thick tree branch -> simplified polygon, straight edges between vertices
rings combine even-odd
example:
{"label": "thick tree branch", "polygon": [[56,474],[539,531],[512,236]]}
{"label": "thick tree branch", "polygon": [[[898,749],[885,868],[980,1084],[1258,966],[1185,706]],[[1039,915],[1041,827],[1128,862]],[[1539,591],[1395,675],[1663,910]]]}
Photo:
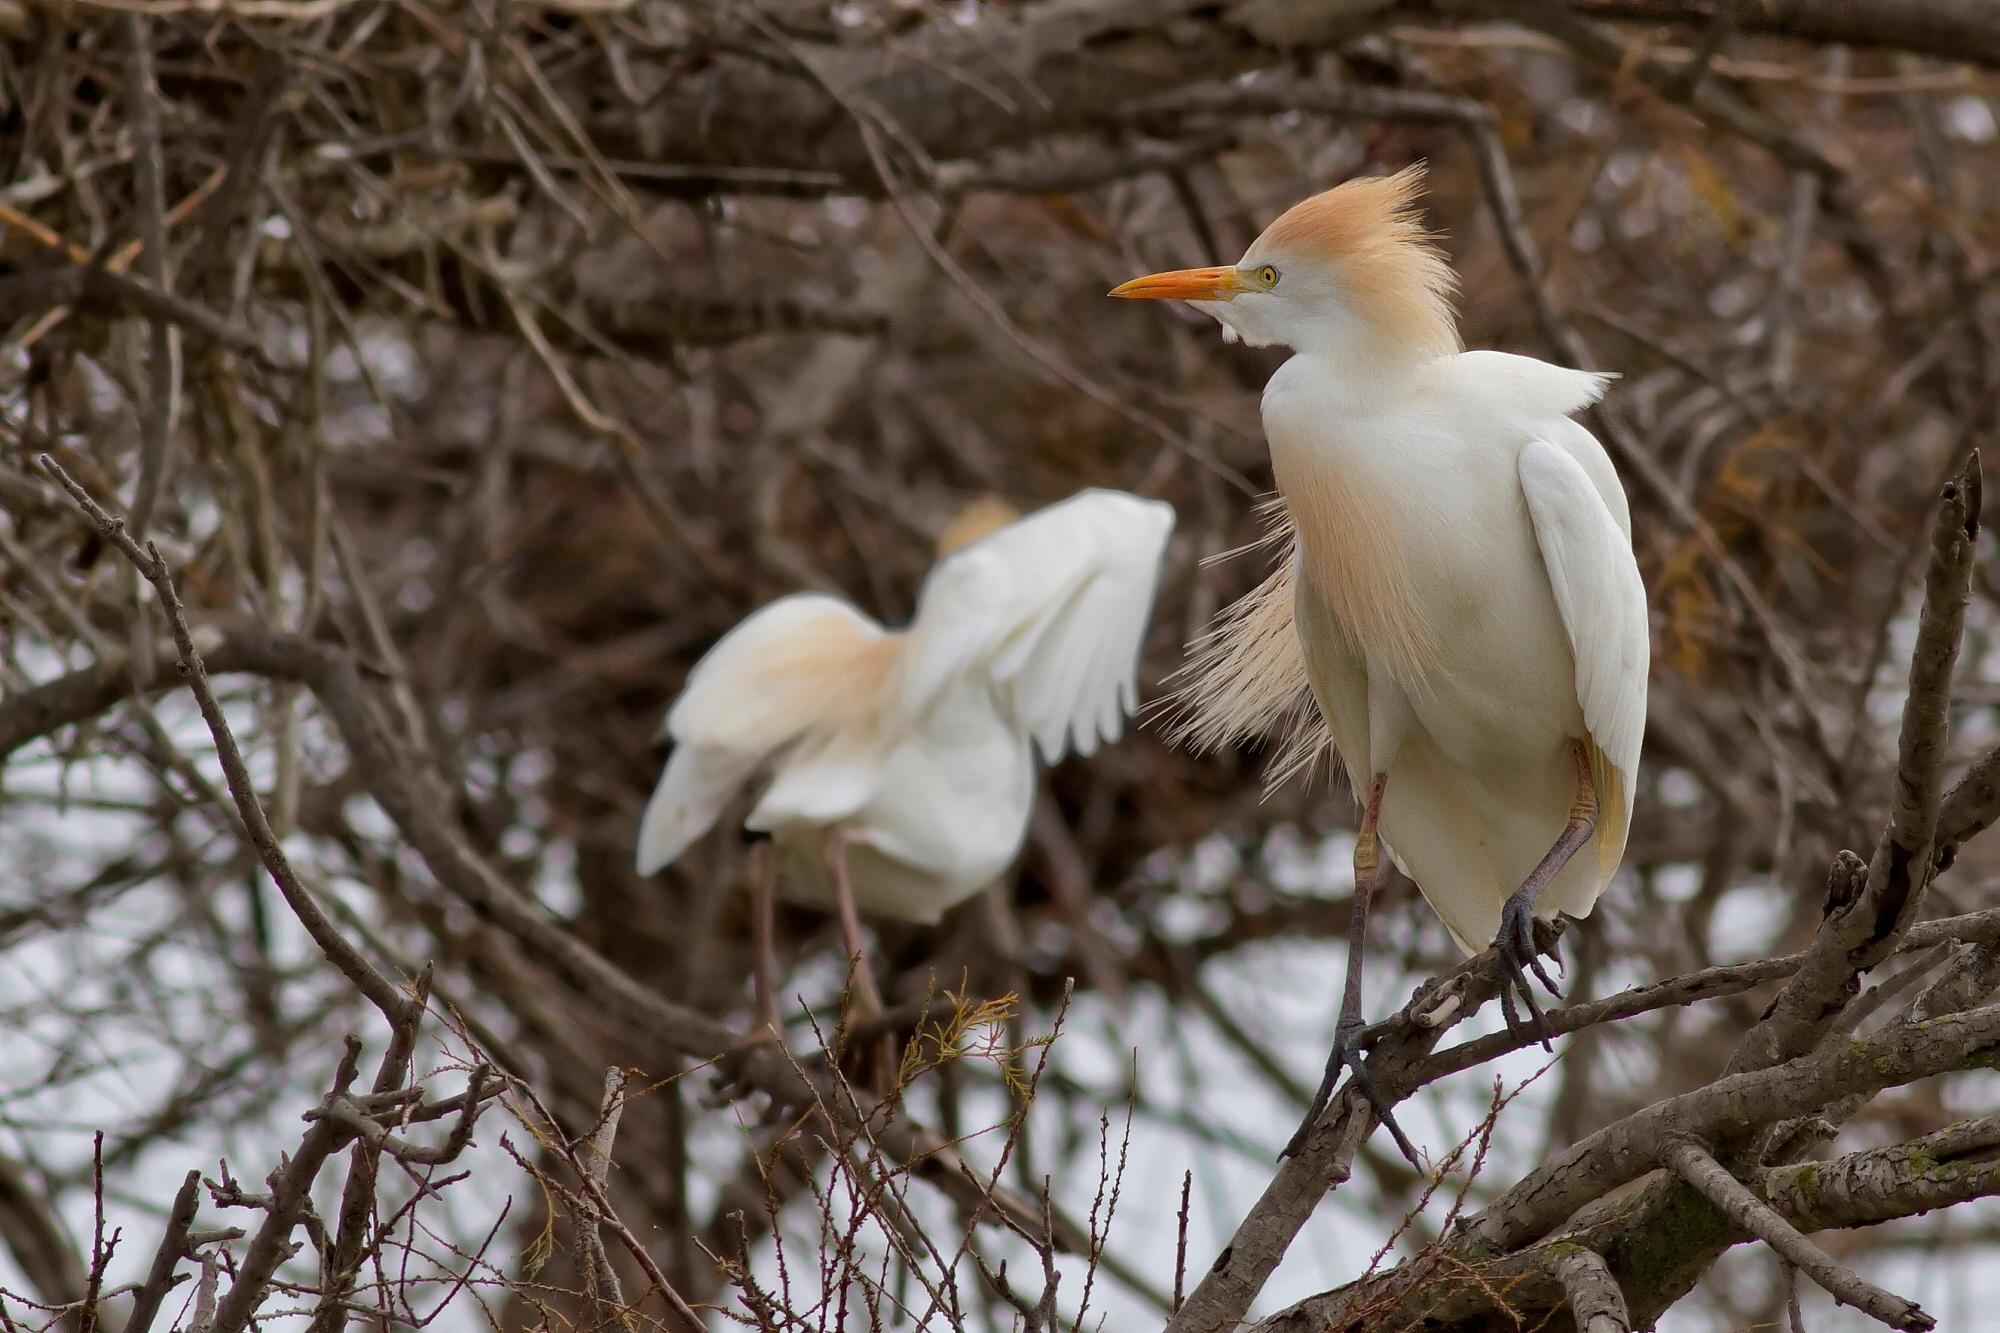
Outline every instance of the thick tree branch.
{"label": "thick tree branch", "polygon": [[1594,1250],[1580,1247],[1551,1248],[1549,1256],[1550,1267],[1562,1285],[1580,1333],[1630,1333],[1631,1323],[1623,1294],[1603,1257]]}
{"label": "thick tree branch", "polygon": [[1922,1024],[1894,1026],[1869,1039],[1849,1042],[1778,1067],[1733,1075],[1643,1109],[1587,1137],[1529,1175],[1465,1225],[1466,1242],[1487,1255],[1517,1249],[1550,1232],[1587,1203],[1659,1166],[1664,1139],[1674,1133],[1708,1141],[1814,1111],[1842,1096],[1867,1095],[1923,1077],[1992,1060],[1991,1048],[2000,1040],[2000,1005]]}
{"label": "thick tree branch", "polygon": [[[1170,1320],[1166,1333],[1206,1333],[1241,1320],[1309,1217],[1328,1192],[1349,1178],[1354,1155],[1377,1124],[1371,1105],[1352,1088],[1351,1081],[1336,1092],[1324,1117],[1307,1137],[1302,1150],[1283,1159],[1275,1175],[1209,1269]],[[1366,1063],[1370,1079],[1392,1104],[1406,1098],[1424,1081],[1423,1062],[1443,1034],[1497,994],[1493,954],[1490,949],[1446,976],[1425,982],[1402,1012],[1383,1024]]]}
{"label": "thick tree branch", "polygon": [[1996,746],[1975,762],[1943,798],[1939,814],[1934,857],[1940,871],[1953,865],[1960,846],[2000,820],[2000,746]]}
{"label": "thick tree branch", "polygon": [[81,1259],[60,1224],[46,1197],[30,1183],[24,1164],[11,1157],[0,1155],[0,1237],[20,1270],[49,1305],[70,1305],[83,1301],[87,1276]]}
{"label": "thick tree branch", "polygon": [[1992,1151],[2000,1145],[2000,1115],[1957,1124],[1910,1142],[1771,1170],[1763,1185],[1767,1201],[1803,1231],[1870,1225],[2000,1193],[2000,1162]]}
{"label": "thick tree branch", "polygon": [[[606,157],[831,173],[852,190],[879,197],[885,191],[864,141],[864,127],[842,107],[842,98],[866,108],[871,126],[894,126],[897,141],[935,161],[972,158],[1052,132],[1083,127],[1096,115],[1134,97],[1275,63],[1283,56],[1242,22],[1189,0],[1099,0],[1095,3],[1049,3],[1013,10],[985,10],[970,30],[941,15],[884,47],[846,48],[817,43],[796,45],[812,65],[813,78],[799,78],[788,56],[771,59],[772,46],[760,46],[755,56],[719,53],[703,79],[675,81],[650,112],[664,132],[645,146],[600,135]],[[1355,35],[1377,25],[1388,4],[1375,0],[1327,25],[1324,41]],[[1175,38],[1162,41],[1161,27],[1174,23]]]}
{"label": "thick tree branch", "polygon": [[[1600,1258],[1614,1283],[1622,1276],[1628,1307],[1642,1328],[1694,1281],[1724,1248],[1758,1239],[1673,1175],[1662,1175],[1644,1194],[1595,1204],[1560,1234],[1529,1248],[1488,1260],[1447,1240],[1443,1252],[1429,1251],[1398,1268],[1307,1299],[1251,1327],[1248,1333],[1331,1333],[1356,1327],[1414,1328],[1471,1333],[1534,1325],[1536,1315],[1574,1302],[1561,1269]],[[1868,1226],[2000,1192],[2000,1167],[1991,1150],[2000,1143],[2000,1116],[1956,1125],[1914,1142],[1771,1170],[1762,1187],[1767,1203],[1801,1231]]]}

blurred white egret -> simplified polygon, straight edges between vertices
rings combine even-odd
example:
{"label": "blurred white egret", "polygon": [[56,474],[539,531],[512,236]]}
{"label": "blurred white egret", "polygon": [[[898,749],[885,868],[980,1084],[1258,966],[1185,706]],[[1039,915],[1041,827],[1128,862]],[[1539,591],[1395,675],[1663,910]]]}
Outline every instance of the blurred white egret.
{"label": "blurred white egret", "polygon": [[1169,504],[1117,491],[1090,489],[1020,519],[978,504],[947,528],[907,629],[890,632],[843,599],[816,593],[791,594],[764,607],[731,630],[696,664],[664,724],[674,748],[642,818],[635,854],[640,875],[659,872],[713,824],[732,795],[755,777],[767,780],[743,827],[770,834],[776,850],[756,873],[759,1029],[776,1021],[767,936],[775,880],[790,899],[839,911],[860,1008],[879,1012],[860,932],[860,912],[926,924],[987,885],[1008,867],[1025,841],[1036,792],[1035,748],[1049,762],[1117,740],[1137,702],[1136,672],[1175,515]]}

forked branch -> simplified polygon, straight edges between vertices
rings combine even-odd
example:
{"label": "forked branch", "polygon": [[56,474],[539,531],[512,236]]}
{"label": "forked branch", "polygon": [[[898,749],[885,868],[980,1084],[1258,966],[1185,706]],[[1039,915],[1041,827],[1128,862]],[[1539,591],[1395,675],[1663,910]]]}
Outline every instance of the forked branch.
{"label": "forked branch", "polygon": [[1874,1286],[1824,1252],[1717,1162],[1706,1150],[1690,1138],[1672,1138],[1665,1145],[1661,1157],[1674,1172],[1712,1202],[1742,1228],[1761,1239],[1841,1303],[1853,1306],[1892,1328],[1924,1333],[1937,1323],[1914,1303]]}

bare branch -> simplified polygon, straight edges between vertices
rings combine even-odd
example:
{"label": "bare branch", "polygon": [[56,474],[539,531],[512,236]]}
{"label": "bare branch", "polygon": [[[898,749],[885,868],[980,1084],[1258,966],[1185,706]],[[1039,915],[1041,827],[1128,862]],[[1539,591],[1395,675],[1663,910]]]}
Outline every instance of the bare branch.
{"label": "bare branch", "polygon": [[1631,1323],[1622,1292],[1601,1255],[1592,1249],[1579,1247],[1552,1247],[1547,1251],[1551,1268],[1561,1282],[1571,1307],[1579,1333],[1630,1333]]}
{"label": "bare branch", "polygon": [[723,344],[768,334],[826,332],[858,337],[880,336],[888,330],[889,320],[882,312],[853,306],[777,298],[759,300],[723,299],[700,300],[686,297],[667,300],[651,298],[641,302],[600,307],[604,317],[601,325],[605,338],[637,354],[656,353],[665,345],[701,346]]}
{"label": "bare branch", "polygon": [[176,1196],[146,1281],[135,1297],[132,1309],[125,1323],[123,1333],[148,1333],[167,1293],[179,1280],[175,1270],[180,1260],[188,1255],[189,1233],[197,1210],[200,1175],[198,1171],[189,1170]]}
{"label": "bare branch", "polygon": [[1508,7],[1509,16],[1546,31],[1574,49],[1580,56],[1606,69],[1632,72],[1668,100],[1683,104],[1769,152],[1790,169],[1813,172],[1832,191],[1846,183],[1847,170],[1778,123],[1769,120],[1711,79],[1691,83],[1679,72],[1643,52],[1633,52],[1613,34],[1584,19],[1554,0],[1522,0]]}
{"label": "bare branch", "polygon": [[[585,1289],[596,1306],[594,1319],[601,1325],[614,1321],[630,1333],[637,1327],[626,1304],[619,1280],[604,1248],[602,1234],[604,1219],[595,1207],[585,1207],[573,1219]],[[608,1199],[608,1179],[618,1125],[624,1110],[627,1072],[615,1066],[606,1070],[597,1126],[589,1141],[589,1152],[583,1163],[596,1197]]]}
{"label": "bare branch", "polygon": [[1727,1069],[1731,1074],[1766,1068],[1811,1049],[1858,990],[1860,974],[1892,954],[1914,918],[1934,870],[1933,845],[1937,837],[1952,680],[1968,599],[1978,529],[1981,482],[1976,452],[1960,476],[1944,488],[1932,533],[1932,555],[1902,725],[1899,762],[1890,818],[1863,884],[1850,886],[1836,878],[1825,917],[1805,964],[1739,1046]]}
{"label": "bare branch", "polygon": [[120,314],[133,312],[186,329],[202,342],[221,345],[269,365],[257,336],[194,302],[163,291],[149,279],[142,281],[99,265],[73,264],[33,270],[0,278],[0,322],[8,322],[65,305],[99,308]]}
{"label": "bare branch", "polygon": [[1126,145],[1095,148],[1055,162],[1031,158],[992,162],[948,162],[938,164],[932,183],[947,194],[986,191],[1035,194],[1081,191],[1113,181],[1156,172],[1171,172],[1211,158],[1233,146],[1238,137],[1234,129],[1199,133],[1164,143],[1144,140]]}
{"label": "bare branch", "polygon": [[373,1149],[410,1165],[442,1165],[455,1160],[470,1142],[482,1103],[485,1081],[492,1073],[483,1065],[472,1070],[467,1093],[460,1104],[458,1120],[443,1144],[433,1147],[412,1143],[395,1135],[375,1118],[362,1110],[353,1099],[342,1097],[334,1098],[307,1118],[329,1121]]}
{"label": "bare branch", "polygon": [[[347,1140],[351,1132],[327,1115],[313,1119],[294,1153],[269,1177],[270,1193],[257,1203],[237,1191],[233,1198],[222,1189],[212,1189],[218,1204],[233,1202],[263,1207],[266,1215],[258,1228],[227,1292],[220,1298],[209,1333],[241,1333],[256,1312],[279,1265],[291,1254],[290,1236],[297,1227],[315,1218],[311,1196],[312,1187],[327,1158]],[[360,1042],[350,1035],[331,1088],[322,1105],[329,1107],[347,1095],[358,1070]]]}
{"label": "bare branch", "polygon": [[[40,465],[66,489],[80,510],[105,540],[116,546],[155,589],[166,612],[179,654],[179,669],[193,693],[214,740],[229,789],[260,858],[289,905],[327,957],[395,1027],[406,1025],[421,1008],[383,976],[333,927],[296,874],[269,825],[242,756],[209,681],[170,571],[150,543],[143,551],[126,530],[125,521],[103,508],[46,453],[39,458]],[[225,1326],[220,1333],[236,1333]]]}
{"label": "bare branch", "polygon": [[1491,1251],[1515,1249],[1543,1236],[1587,1203],[1658,1166],[1664,1137],[1675,1133],[1707,1140],[1813,1111],[1844,1095],[1865,1095],[1935,1073],[1963,1068],[2000,1037],[2000,1007],[1991,1007],[1913,1027],[1895,1026],[1867,1039],[1843,1044],[1778,1067],[1734,1075],[1643,1109],[1587,1137],[1526,1177],[1465,1225],[1466,1239]]}
{"label": "bare branch", "polygon": [[[2000,17],[1983,5],[1955,0],[1760,0],[1754,5],[1733,5],[1736,25],[1745,31],[1815,42],[1914,51],[1952,61],[1972,60],[1991,65],[2000,62]],[[1575,7],[1607,19],[1633,19],[1645,23],[1704,22],[1717,6],[1696,0],[1581,0]]]}
{"label": "bare branch", "polygon": [[1697,1143],[1687,1138],[1673,1137],[1663,1146],[1663,1161],[1731,1218],[1736,1224],[1760,1238],[1839,1301],[1859,1309],[1893,1328],[1925,1333],[1937,1323],[1915,1304],[1871,1285],[1825,1253],[1727,1171]]}
{"label": "bare branch", "polygon": [[1773,1169],[1764,1178],[1763,1193],[1771,1205],[1804,1231],[1869,1225],[2000,1193],[2000,1165],[1991,1150],[2000,1144],[2000,1117],[1991,1116],[1955,1125],[1907,1143]]}
{"label": "bare branch", "polygon": [[[120,15],[126,49],[126,90],[133,141],[135,181],[142,247],[138,261],[154,293],[167,296],[166,234],[159,94],[154,82],[148,20],[134,11]],[[133,539],[143,541],[164,483],[179,390],[179,366],[171,322],[158,313],[150,318],[149,389],[142,418],[142,456],[132,516]]]}

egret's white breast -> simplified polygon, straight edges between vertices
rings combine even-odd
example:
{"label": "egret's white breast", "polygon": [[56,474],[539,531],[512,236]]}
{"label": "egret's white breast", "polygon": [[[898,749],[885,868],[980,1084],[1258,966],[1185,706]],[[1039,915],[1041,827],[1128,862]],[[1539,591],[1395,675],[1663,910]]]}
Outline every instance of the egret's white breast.
{"label": "egret's white breast", "polygon": [[[1570,448],[1572,428],[1562,415],[1595,396],[1595,379],[1494,354],[1474,353],[1439,359],[1394,382],[1356,385],[1313,357],[1294,358],[1274,377],[1263,407],[1274,467],[1299,533],[1295,621],[1308,674],[1356,790],[1386,772],[1381,827],[1384,839],[1467,950],[1492,937],[1502,903],[1552,844],[1568,813],[1574,771],[1567,742],[1588,737],[1577,689],[1575,661],[1519,479],[1520,452],[1537,437]],[[1603,885],[1597,866],[1578,858],[1541,897],[1536,910],[1586,912]]]}
{"label": "egret's white breast", "polygon": [[1438,747],[1456,763],[1476,771],[1506,764],[1510,756],[1583,734],[1571,656],[1517,478],[1516,459],[1533,432],[1516,414],[1489,410],[1442,369],[1420,371],[1396,391],[1358,395],[1312,358],[1298,357],[1282,368],[1265,394],[1264,417],[1277,475],[1300,531],[1300,595],[1318,597],[1335,629],[1393,679]]}

